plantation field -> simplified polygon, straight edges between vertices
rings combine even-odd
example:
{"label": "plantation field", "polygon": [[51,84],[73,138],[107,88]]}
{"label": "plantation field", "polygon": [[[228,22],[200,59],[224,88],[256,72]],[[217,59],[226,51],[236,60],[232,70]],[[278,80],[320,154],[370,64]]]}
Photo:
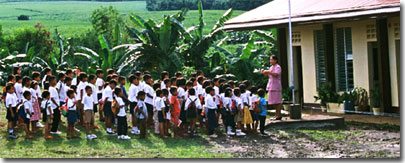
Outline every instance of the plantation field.
{"label": "plantation field", "polygon": [[[52,1],[8,2],[0,1],[0,23],[3,24],[3,29],[6,34],[12,32],[13,29],[25,26],[33,26],[38,22],[44,24],[46,28],[53,32],[56,27],[57,27],[60,33],[66,36],[72,36],[80,32],[84,32],[91,29],[91,24],[90,19],[92,11],[99,8],[101,6],[114,6],[126,19],[126,15],[133,13],[140,16],[145,20],[152,19],[160,22],[164,15],[174,14],[178,11],[162,11],[150,12],[146,10],[146,2],[144,1],[105,2],[75,1]],[[226,11],[224,10],[205,10],[204,14],[207,27],[205,32],[208,32],[216,22],[221,15]],[[189,11],[184,22],[187,28],[198,22],[198,11]],[[18,21],[17,18],[20,15],[27,15],[31,17],[31,20],[25,21]],[[240,14],[244,11],[234,11],[234,17]]]}

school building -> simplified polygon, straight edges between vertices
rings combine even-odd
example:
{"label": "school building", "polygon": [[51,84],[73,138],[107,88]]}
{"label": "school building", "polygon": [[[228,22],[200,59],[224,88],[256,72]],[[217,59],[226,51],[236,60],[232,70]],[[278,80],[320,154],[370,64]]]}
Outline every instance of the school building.
{"label": "school building", "polygon": [[[379,88],[381,107],[385,113],[399,113],[400,97],[400,0],[291,0],[292,39],[294,64],[294,79],[297,101],[307,106],[317,105],[314,98],[317,94],[317,89],[322,84],[328,82],[332,83],[332,87],[339,92],[349,91],[355,87],[361,87],[366,89],[370,95],[374,92],[375,88]],[[284,88],[289,87],[290,73],[290,67],[288,27],[288,0],[274,0],[266,4],[234,18],[225,23],[224,30],[233,31],[277,28],[277,45],[280,65],[283,69],[282,82]]]}

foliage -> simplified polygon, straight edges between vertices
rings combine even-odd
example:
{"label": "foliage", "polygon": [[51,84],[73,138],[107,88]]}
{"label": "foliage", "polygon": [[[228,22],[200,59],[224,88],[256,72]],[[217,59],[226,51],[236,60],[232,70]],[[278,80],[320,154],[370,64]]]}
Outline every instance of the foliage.
{"label": "foliage", "polygon": [[50,59],[49,55],[53,50],[52,44],[54,43],[50,36],[50,31],[46,30],[43,24],[38,23],[33,27],[35,28],[30,27],[20,28],[15,30],[13,35],[8,35],[5,39],[5,46],[9,48],[7,49],[12,52],[17,51],[17,53],[27,53],[28,49],[32,47],[34,52],[37,56],[46,60]]}
{"label": "foliage", "polygon": [[365,110],[367,109],[369,105],[368,103],[369,99],[368,94],[366,89],[359,87],[357,87],[352,91],[356,92],[356,96],[357,96],[355,101],[354,104],[354,105],[359,107],[360,110]]}
{"label": "foliage", "polygon": [[114,37],[114,29],[118,27],[119,29],[119,24],[123,24],[123,21],[117,9],[116,10],[113,6],[105,7],[101,6],[100,8],[93,11],[91,16],[91,20],[93,28],[96,32],[98,35],[102,35],[109,40],[116,42],[121,40],[115,40],[118,39]]}
{"label": "foliage", "polygon": [[282,97],[283,101],[288,102],[292,101],[292,90],[289,86],[288,88],[284,88],[282,91]]}
{"label": "foliage", "polygon": [[202,3],[200,0],[198,3],[198,10],[200,15],[199,18],[199,24],[195,26],[190,27],[185,31],[181,31],[185,39],[184,42],[186,43],[180,49],[181,56],[185,59],[185,65],[190,66],[195,66],[196,69],[201,69],[206,66],[203,59],[207,52],[209,48],[213,45],[215,41],[219,40],[223,35],[224,31],[220,29],[223,25],[223,23],[231,18],[233,12],[231,8],[221,16],[208,35],[204,35],[203,31],[206,25],[204,20],[203,7]]}
{"label": "foliage", "polygon": [[317,96],[314,96],[315,100],[315,102],[320,101],[321,106],[327,106],[325,105],[329,102],[333,103],[337,103],[339,98],[339,96],[336,91],[333,90],[331,86],[333,85],[329,82],[324,84],[319,88],[317,90]]}
{"label": "foliage", "polygon": [[20,17],[19,15],[17,19],[20,20],[30,20],[30,17],[27,15],[20,15]]}
{"label": "foliage", "polygon": [[340,95],[338,99],[338,103],[340,104],[344,102],[348,102],[349,101],[354,103],[357,99],[356,100],[357,96],[356,92],[352,91],[348,91],[350,92],[345,92],[341,95]]}
{"label": "foliage", "polygon": [[[232,8],[236,10],[250,10],[257,7],[269,2],[271,0],[203,0],[204,8],[210,10],[223,10],[227,9]],[[199,8],[195,7],[198,2],[198,0],[146,0],[146,8],[150,11],[176,10],[182,9],[183,8],[187,8],[191,10],[195,10]]]}

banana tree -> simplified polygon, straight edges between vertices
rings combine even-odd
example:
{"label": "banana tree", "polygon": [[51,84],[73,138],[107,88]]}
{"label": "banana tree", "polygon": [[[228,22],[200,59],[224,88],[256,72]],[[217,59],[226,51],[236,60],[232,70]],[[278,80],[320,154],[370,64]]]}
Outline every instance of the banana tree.
{"label": "banana tree", "polygon": [[197,70],[205,66],[204,65],[203,59],[207,52],[210,47],[218,40],[223,36],[224,32],[221,28],[226,21],[230,19],[233,13],[233,9],[230,9],[223,14],[216,23],[208,34],[204,35],[203,31],[205,27],[204,17],[203,10],[203,6],[201,0],[198,1],[199,20],[199,24],[191,27],[186,30],[183,35],[190,35],[193,37],[185,37],[185,45],[181,48],[181,53],[185,60],[187,66],[195,66]]}
{"label": "banana tree", "polygon": [[191,35],[187,33],[185,28],[182,23],[183,20],[188,11],[187,9],[183,9],[176,14],[172,15],[165,15],[163,22],[158,24],[152,20],[144,21],[140,16],[132,15],[129,17],[131,22],[126,25],[126,29],[130,36],[139,46],[134,46],[128,50],[128,53],[132,54],[132,60],[136,61],[136,65],[139,70],[147,70],[157,72],[165,70],[173,73],[182,68],[184,62],[179,53],[179,44],[186,38],[190,39]]}

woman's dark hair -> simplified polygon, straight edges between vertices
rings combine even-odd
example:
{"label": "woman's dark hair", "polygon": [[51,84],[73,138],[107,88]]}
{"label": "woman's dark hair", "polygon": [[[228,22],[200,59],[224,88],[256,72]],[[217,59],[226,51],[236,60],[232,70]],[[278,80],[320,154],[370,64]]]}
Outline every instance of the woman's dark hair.
{"label": "woman's dark hair", "polygon": [[277,61],[278,63],[278,57],[276,55],[272,55],[270,58]]}

